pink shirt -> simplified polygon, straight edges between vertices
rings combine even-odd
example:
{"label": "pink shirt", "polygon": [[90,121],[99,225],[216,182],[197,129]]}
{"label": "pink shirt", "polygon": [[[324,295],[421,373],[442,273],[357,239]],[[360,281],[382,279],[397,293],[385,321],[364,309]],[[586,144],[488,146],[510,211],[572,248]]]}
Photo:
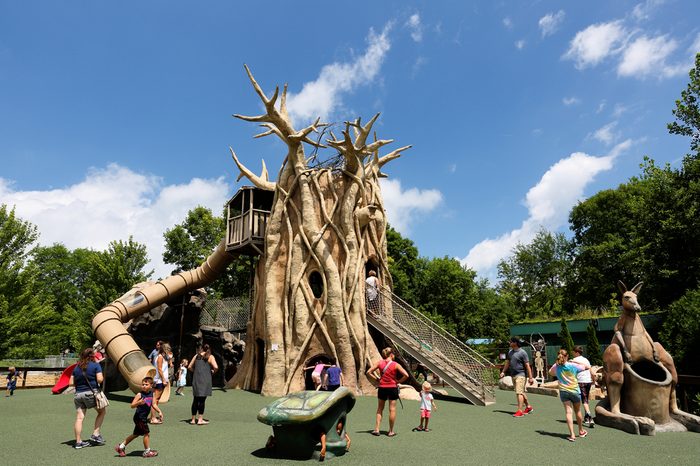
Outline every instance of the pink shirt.
{"label": "pink shirt", "polygon": [[[398,386],[397,379],[397,368],[398,364],[394,361],[389,361],[383,360],[378,365],[379,369],[382,374],[379,383],[379,388],[394,388]],[[393,365],[384,372],[384,368],[389,364]]]}
{"label": "pink shirt", "polygon": [[316,365],[313,370],[312,375],[316,375],[320,376],[323,371],[324,367],[324,363],[320,363]]}

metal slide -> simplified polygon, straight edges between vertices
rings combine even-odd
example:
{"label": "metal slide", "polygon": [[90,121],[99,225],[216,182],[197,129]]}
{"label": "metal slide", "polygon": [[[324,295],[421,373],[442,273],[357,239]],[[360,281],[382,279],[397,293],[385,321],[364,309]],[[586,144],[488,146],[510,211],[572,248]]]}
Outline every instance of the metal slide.
{"label": "metal slide", "polygon": [[131,389],[136,393],[140,391],[142,378],[155,375],[155,369],[125,328],[124,323],[174,298],[192,290],[208,285],[216,279],[237,256],[226,251],[226,243],[223,239],[213,253],[196,269],[179,273],[166,278],[136,292],[128,298],[120,298],[107,305],[96,314],[92,321],[92,327],[97,339],[101,342],[108,355],[128,382]]}
{"label": "metal slide", "polygon": [[367,322],[381,332],[414,358],[445,381],[473,404],[483,406],[495,404],[495,391],[491,381],[492,377],[488,368],[491,364],[483,357],[396,296],[388,288],[382,287],[377,300],[367,302]]}

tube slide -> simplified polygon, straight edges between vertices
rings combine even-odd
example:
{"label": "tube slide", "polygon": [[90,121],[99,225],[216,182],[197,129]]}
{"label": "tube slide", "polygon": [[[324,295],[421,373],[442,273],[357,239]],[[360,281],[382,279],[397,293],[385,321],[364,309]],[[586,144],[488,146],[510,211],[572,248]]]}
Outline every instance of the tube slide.
{"label": "tube slide", "polygon": [[128,299],[120,298],[107,305],[96,314],[92,321],[92,327],[96,337],[127,382],[134,393],[138,393],[141,388],[141,381],[145,376],[155,376],[155,368],[125,329],[123,324],[136,317],[182,294],[209,284],[217,278],[236,257],[225,250],[226,246],[225,240],[222,240],[214,251],[200,267],[171,276],[137,292]]}

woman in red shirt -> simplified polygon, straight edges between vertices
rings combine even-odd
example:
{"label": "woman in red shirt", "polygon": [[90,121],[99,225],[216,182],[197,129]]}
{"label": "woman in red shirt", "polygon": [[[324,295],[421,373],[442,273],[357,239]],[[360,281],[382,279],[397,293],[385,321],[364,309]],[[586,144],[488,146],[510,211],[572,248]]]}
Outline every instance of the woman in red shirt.
{"label": "woman in red shirt", "polygon": [[379,429],[386,401],[389,400],[389,431],[387,435],[391,437],[395,436],[394,426],[396,415],[396,401],[399,397],[399,391],[398,384],[404,381],[408,378],[408,374],[402,366],[395,362],[395,356],[393,350],[387,346],[382,352],[383,359],[374,364],[367,372],[367,376],[379,381],[378,390],[378,404],[375,428],[372,434],[376,436],[380,435]]}

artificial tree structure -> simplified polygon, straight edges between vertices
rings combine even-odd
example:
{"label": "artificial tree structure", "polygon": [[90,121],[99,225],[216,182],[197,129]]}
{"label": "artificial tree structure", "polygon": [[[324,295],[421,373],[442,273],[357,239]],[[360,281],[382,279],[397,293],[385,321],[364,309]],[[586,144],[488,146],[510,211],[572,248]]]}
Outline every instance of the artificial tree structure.
{"label": "artificial tree structure", "polygon": [[[275,192],[274,199],[265,234],[265,249],[255,273],[253,314],[248,326],[246,352],[237,373],[229,382],[230,387],[261,391],[265,395],[277,396],[304,389],[304,365],[317,355],[327,355],[337,360],[344,373],[346,386],[357,393],[367,392],[371,386],[365,375],[366,368],[380,356],[368,332],[365,305],[365,275],[368,269],[374,269],[384,284],[391,286],[391,277],[387,267],[386,219],[379,181],[382,167],[411,146],[406,146],[379,157],[379,149],[394,141],[369,138],[378,114],[363,126],[360,120],[345,122],[342,137],[336,138],[332,131],[324,144],[309,137],[326,126],[319,120],[298,131],[294,129],[286,108],[286,85],[280,95],[278,87],[271,98],[267,97],[246,65],[251,83],[264,105],[265,113],[257,116],[234,115],[242,120],[258,123],[266,130],[255,137],[275,135],[287,146],[287,152],[275,182],[269,180],[264,162],[262,174],[257,176],[242,164],[232,148],[231,153],[240,173],[258,188]],[[331,148],[337,152],[337,163],[313,165],[303,149],[305,145],[318,149]]]}

